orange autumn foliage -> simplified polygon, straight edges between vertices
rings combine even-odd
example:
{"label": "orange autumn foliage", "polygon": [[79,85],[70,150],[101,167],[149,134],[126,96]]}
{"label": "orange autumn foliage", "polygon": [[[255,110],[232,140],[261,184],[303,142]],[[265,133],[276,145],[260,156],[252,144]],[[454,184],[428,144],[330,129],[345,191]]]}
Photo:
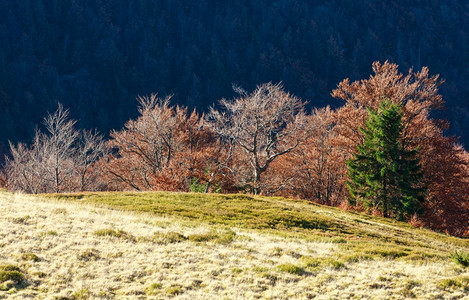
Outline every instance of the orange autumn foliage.
{"label": "orange autumn foliage", "polygon": [[219,146],[210,131],[204,128],[204,118],[194,111],[189,115],[187,109],[179,106],[173,107],[169,105],[169,98],[159,99],[154,94],[149,97],[140,97],[139,117],[135,120],[128,121],[122,131],[112,131],[109,145],[114,153],[109,158],[105,166],[111,176],[120,183],[121,189],[189,191],[192,179],[204,183],[213,182],[218,177],[225,174],[217,168],[222,168],[217,162],[225,157],[224,148]]}
{"label": "orange autumn foliage", "polygon": [[6,185],[6,181],[5,177],[3,173],[0,173],[0,188],[4,188]]}
{"label": "orange autumn foliage", "polygon": [[366,108],[376,109],[381,99],[386,98],[403,106],[403,115],[404,130],[401,140],[402,145],[409,150],[419,146],[419,158],[424,170],[424,180],[428,187],[427,195],[423,204],[425,211],[421,219],[427,226],[453,234],[461,235],[468,233],[469,219],[469,190],[468,153],[458,145],[456,139],[444,136],[443,132],[447,125],[442,121],[431,118],[431,110],[444,108],[442,97],[438,93],[439,82],[437,76],[430,76],[427,67],[418,72],[409,71],[405,76],[397,71],[397,65],[386,62],[382,64],[375,62],[373,66],[374,75],[367,79],[351,83],[348,79],[342,81],[332,93],[334,97],[345,100],[345,105],[336,111],[336,119],[338,131],[343,138],[342,146],[350,155],[356,151],[356,145],[362,142],[363,137],[358,128],[363,126],[368,114]]}
{"label": "orange autumn foliage", "polygon": [[[346,102],[343,106],[334,110],[330,108],[314,109],[311,114],[301,114],[300,124],[291,135],[281,135],[281,144],[265,147],[268,151],[277,151],[285,145],[294,145],[259,170],[256,185],[263,194],[278,195],[303,198],[323,204],[348,208],[347,171],[346,161],[357,151],[357,145],[363,143],[363,135],[358,128],[363,127],[368,116],[367,108],[376,109],[382,99],[386,98],[402,106],[404,129],[401,138],[402,145],[407,149],[418,148],[420,161],[424,171],[424,183],[429,187],[423,204],[424,212],[421,216],[413,216],[410,222],[417,226],[424,226],[459,236],[469,235],[469,153],[459,145],[456,138],[444,136],[444,130],[448,127],[445,122],[432,118],[432,112],[437,109],[444,109],[444,102],[438,91],[440,83],[438,76],[430,76],[427,67],[415,72],[411,69],[407,75],[399,74],[397,65],[386,62],[382,64],[375,61],[372,74],[368,79],[352,82],[345,78],[331,94]],[[253,164],[253,153],[245,150],[236,140],[239,136],[225,132],[226,127],[214,126],[213,116],[208,122],[203,116],[179,106],[170,106],[169,99],[159,99],[153,96],[140,98],[140,115],[137,119],[128,121],[122,130],[112,132],[108,145],[113,149],[112,154],[104,161],[99,162],[98,166],[107,169],[109,186],[118,189],[189,191],[194,183],[208,192],[217,190],[225,192],[252,192]],[[238,106],[241,116],[227,122],[226,115],[219,114],[219,123],[236,121],[236,134],[247,130],[249,122],[242,123],[249,116],[249,107],[243,104]],[[262,149],[262,142],[268,141],[282,130],[291,131],[289,126],[282,127],[261,139],[255,138],[252,149]],[[259,105],[254,105],[252,110],[261,112],[256,120],[267,114],[265,109],[259,109]]]}
{"label": "orange autumn foliage", "polygon": [[345,198],[344,193],[346,173],[346,165],[343,163],[346,157],[346,153],[340,146],[340,137],[336,129],[333,111],[328,107],[321,109],[315,109],[309,117],[307,121],[306,134],[303,134],[308,137],[306,141],[298,146],[290,155],[285,156],[275,163],[271,172],[269,172],[271,180],[278,180],[277,186],[285,185],[281,194],[287,196],[293,196],[314,201],[323,204],[334,206],[339,206]]}

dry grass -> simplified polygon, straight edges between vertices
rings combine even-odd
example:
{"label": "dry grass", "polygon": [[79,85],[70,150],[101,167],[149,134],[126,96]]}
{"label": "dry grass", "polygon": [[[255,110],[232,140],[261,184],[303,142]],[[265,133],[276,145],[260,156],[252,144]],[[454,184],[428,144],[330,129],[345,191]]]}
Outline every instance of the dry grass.
{"label": "dry grass", "polygon": [[[0,283],[0,298],[69,299],[162,299],[166,298],[189,299],[289,299],[294,298],[341,299],[346,298],[369,299],[405,299],[409,298],[434,299],[455,299],[469,297],[469,269],[453,262],[450,255],[456,251],[467,253],[469,249],[468,241],[411,228],[406,225],[322,207],[305,206],[304,202],[273,198],[258,199],[280,206],[284,212],[286,207],[303,211],[308,207],[312,215],[303,215],[309,223],[302,223],[301,214],[292,225],[284,226],[288,220],[279,219],[283,226],[260,227],[250,216],[255,214],[253,209],[245,212],[245,222],[239,221],[232,214],[227,222],[218,222],[224,214],[218,213],[216,218],[202,210],[193,214],[205,215],[205,219],[178,214],[181,209],[164,210],[165,216],[151,211],[129,212],[123,207],[115,210],[90,204],[20,195],[1,192],[0,197],[0,266],[10,266],[25,276],[23,281]],[[295,224],[317,224],[319,219],[323,228],[299,228]],[[133,203],[121,202],[131,208]],[[268,223],[269,218],[258,217]]]}

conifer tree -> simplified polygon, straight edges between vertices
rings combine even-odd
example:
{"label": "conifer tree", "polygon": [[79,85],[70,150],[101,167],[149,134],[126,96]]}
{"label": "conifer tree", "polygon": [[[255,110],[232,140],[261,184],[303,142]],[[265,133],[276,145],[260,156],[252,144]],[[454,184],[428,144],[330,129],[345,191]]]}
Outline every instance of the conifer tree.
{"label": "conifer tree", "polygon": [[377,111],[368,109],[369,117],[364,128],[359,128],[364,136],[364,143],[357,146],[358,152],[353,159],[347,161],[349,177],[347,184],[349,188],[351,204],[379,210],[384,217],[394,217],[398,219],[402,219],[420,211],[420,202],[424,199],[426,187],[422,184],[423,173],[417,157],[418,148],[407,151],[401,144],[402,124],[402,114],[401,106],[383,98]]}

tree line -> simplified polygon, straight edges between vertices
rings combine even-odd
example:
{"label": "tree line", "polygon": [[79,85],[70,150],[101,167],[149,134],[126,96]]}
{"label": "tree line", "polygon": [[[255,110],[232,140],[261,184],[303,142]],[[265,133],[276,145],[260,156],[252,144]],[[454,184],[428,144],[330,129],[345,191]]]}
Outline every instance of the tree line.
{"label": "tree line", "polygon": [[346,104],[337,108],[315,108],[308,112],[304,101],[284,90],[281,84],[266,83],[249,92],[237,86],[233,87],[238,95],[231,99],[223,99],[205,115],[179,105],[171,105],[171,97],[161,98],[156,95],[139,97],[138,117],[128,120],[122,129],[112,131],[107,141],[97,132],[74,129],[76,124],[61,105],[44,119],[44,132],[38,130],[31,144],[10,144],[11,155],[7,157],[3,170],[4,185],[9,189],[32,193],[51,193],[108,190],[151,190],[217,192],[238,192],[303,198],[322,204],[366,211],[383,216],[409,220],[415,225],[426,226],[457,235],[467,235],[469,214],[469,155],[454,137],[445,136],[444,131],[448,124],[433,117],[434,110],[444,109],[444,102],[439,92],[439,76],[430,76],[428,68],[401,74],[396,64],[374,62],[372,76],[360,81],[343,80],[332,92],[332,96],[344,100]]}

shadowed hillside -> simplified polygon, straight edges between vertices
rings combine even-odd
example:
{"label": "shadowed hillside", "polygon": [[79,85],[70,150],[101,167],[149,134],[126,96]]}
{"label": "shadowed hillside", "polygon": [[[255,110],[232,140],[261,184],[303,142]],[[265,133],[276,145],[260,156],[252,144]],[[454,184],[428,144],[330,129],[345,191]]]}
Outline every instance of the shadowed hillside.
{"label": "shadowed hillside", "polygon": [[332,1],[246,1],[240,4],[235,1],[192,1],[188,0],[128,1],[62,1],[0,1],[0,127],[0,151],[7,147],[7,141],[29,141],[45,113],[54,110],[58,100],[73,111],[81,126],[107,132],[112,128],[120,128],[126,120],[136,115],[135,96],[156,93],[161,95],[174,94],[174,102],[204,110],[222,97],[231,98],[234,94],[231,88],[233,82],[249,90],[263,82],[284,82],[286,89],[317,107],[343,104],[330,98],[330,91],[344,78],[358,79],[366,77],[373,61],[389,60],[400,65],[402,71],[427,65],[434,74],[440,74],[447,82],[441,89],[450,110],[445,116],[451,119],[454,133],[463,137],[463,142],[467,143],[468,115],[468,17],[469,8],[465,1],[359,1],[340,0]]}

